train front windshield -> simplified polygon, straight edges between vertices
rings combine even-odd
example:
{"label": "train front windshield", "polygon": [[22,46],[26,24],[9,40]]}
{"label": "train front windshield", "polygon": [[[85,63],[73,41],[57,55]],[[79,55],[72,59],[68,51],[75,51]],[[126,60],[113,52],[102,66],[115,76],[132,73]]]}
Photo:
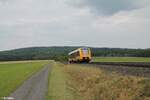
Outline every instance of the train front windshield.
{"label": "train front windshield", "polygon": [[83,55],[83,56],[87,56],[88,54],[88,48],[84,48],[82,49]]}

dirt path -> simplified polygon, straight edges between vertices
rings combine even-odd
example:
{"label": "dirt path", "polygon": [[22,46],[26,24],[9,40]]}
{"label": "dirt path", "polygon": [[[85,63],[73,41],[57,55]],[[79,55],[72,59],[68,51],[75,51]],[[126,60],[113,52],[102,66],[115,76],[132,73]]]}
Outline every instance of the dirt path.
{"label": "dirt path", "polygon": [[13,100],[45,100],[46,95],[48,87],[48,78],[49,70],[51,66],[50,64],[46,66],[40,71],[34,75],[32,76],[27,80],[15,91],[9,96],[12,97],[15,99]]}

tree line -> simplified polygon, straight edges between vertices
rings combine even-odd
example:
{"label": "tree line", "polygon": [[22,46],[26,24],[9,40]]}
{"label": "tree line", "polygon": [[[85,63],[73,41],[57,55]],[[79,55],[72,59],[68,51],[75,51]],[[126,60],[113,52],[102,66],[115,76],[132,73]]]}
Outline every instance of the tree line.
{"label": "tree line", "polygon": [[[12,50],[6,51],[0,51],[0,61],[7,61],[30,60],[44,60],[51,59],[56,60],[63,61],[68,59],[68,53],[80,47],[71,47],[66,46],[62,47],[57,46],[59,47],[54,46],[56,47],[36,47],[24,48]],[[116,48],[93,48],[91,47],[92,54],[93,56],[110,57],[141,57],[150,57],[150,49],[132,49]]]}

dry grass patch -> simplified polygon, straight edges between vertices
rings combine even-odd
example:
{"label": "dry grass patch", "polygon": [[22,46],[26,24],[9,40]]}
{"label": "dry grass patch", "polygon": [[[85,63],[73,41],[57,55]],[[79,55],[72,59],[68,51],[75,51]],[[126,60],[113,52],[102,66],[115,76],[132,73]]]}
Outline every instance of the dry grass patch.
{"label": "dry grass patch", "polygon": [[80,98],[81,96],[81,100],[150,100],[150,79],[141,78],[137,77],[129,76],[123,76],[119,74],[115,73],[109,73],[99,69],[90,67],[84,67],[87,65],[66,65],[66,67],[64,67],[66,72],[69,74],[70,78],[68,81],[68,83],[77,94]]}

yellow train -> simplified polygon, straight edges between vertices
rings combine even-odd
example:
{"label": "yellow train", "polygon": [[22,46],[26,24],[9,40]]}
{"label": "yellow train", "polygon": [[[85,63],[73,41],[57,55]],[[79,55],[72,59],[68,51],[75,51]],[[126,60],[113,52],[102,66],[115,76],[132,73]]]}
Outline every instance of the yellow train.
{"label": "yellow train", "polygon": [[91,49],[86,47],[82,47],[84,48],[79,48],[73,51],[68,54],[69,58],[70,59],[68,59],[70,63],[73,62],[90,62],[91,60]]}

